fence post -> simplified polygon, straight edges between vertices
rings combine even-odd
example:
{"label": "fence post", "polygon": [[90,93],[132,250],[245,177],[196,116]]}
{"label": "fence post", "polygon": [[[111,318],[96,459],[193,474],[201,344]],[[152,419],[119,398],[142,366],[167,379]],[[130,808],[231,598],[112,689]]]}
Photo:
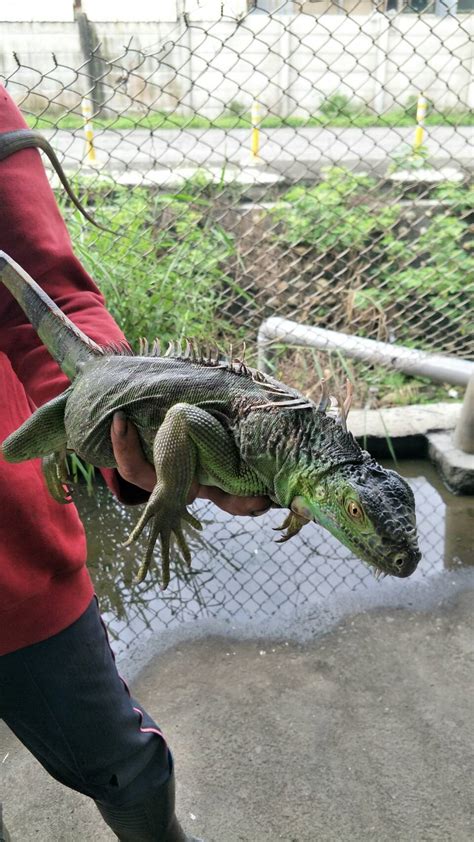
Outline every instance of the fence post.
{"label": "fence post", "polygon": [[417,125],[415,132],[413,146],[413,151],[417,153],[423,144],[424,136],[426,112],[427,112],[427,101],[423,92],[420,92],[418,97],[416,115]]}
{"label": "fence post", "polygon": [[82,112],[84,120],[84,126],[86,142],[85,151],[86,160],[92,164],[96,164],[96,156],[94,144],[94,137],[92,121],[91,122],[92,114],[92,106],[90,100],[85,97],[82,101]]}
{"label": "fence post", "polygon": [[470,454],[474,454],[474,375],[471,375],[466,391],[460,417],[454,435],[454,442],[457,447],[464,452]]}
{"label": "fence post", "polygon": [[86,62],[85,69],[88,78],[89,88],[89,92],[94,108],[96,114],[100,112],[103,106],[104,102],[103,86],[102,82],[104,75],[104,65],[100,53],[100,44],[96,32],[95,27],[88,19],[86,14],[82,12],[82,8],[80,3],[76,3],[74,8],[75,18],[78,27],[80,47]]}
{"label": "fence post", "polygon": [[260,103],[254,98],[251,108],[251,122],[252,126],[251,137],[251,162],[255,163],[259,161],[260,139],[260,124],[261,120],[260,109]]}

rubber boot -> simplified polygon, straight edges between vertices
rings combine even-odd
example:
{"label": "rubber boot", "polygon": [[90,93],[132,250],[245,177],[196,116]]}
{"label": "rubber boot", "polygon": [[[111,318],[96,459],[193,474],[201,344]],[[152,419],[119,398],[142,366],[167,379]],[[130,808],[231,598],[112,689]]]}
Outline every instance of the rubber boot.
{"label": "rubber boot", "polygon": [[107,825],[111,828],[121,842],[202,842],[195,837],[187,836],[182,829],[175,815],[175,789],[174,776],[172,773],[170,777],[152,796],[145,800],[131,805],[119,807],[106,805],[96,802],[97,807]]}
{"label": "rubber boot", "polygon": [[3,823],[0,829],[0,842],[11,842],[11,838],[4,824]]}

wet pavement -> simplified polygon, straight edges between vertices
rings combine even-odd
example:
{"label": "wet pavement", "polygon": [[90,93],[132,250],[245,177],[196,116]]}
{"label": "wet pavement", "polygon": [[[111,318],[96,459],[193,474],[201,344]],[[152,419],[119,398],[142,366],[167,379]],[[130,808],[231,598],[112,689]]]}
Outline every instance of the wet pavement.
{"label": "wet pavement", "polygon": [[[248,166],[250,159],[250,129],[198,129],[156,130],[136,129],[124,130],[96,128],[94,143],[100,170],[105,173],[164,171],[167,175],[167,184],[174,183],[181,167],[187,168],[187,172],[203,167],[216,167],[221,170],[235,167],[234,180],[239,180],[238,171]],[[326,128],[322,127],[283,128],[261,129],[260,159],[274,173],[288,179],[311,178],[330,163],[340,166],[361,165],[374,171],[379,164],[384,172],[391,157],[404,143],[412,144],[413,127]],[[472,127],[433,126],[429,128],[425,142],[431,165],[438,168],[447,164],[470,168],[473,164],[470,146],[472,138]],[[82,129],[72,130],[56,130],[42,132],[52,143],[65,169],[73,171],[84,158],[84,138]]]}
{"label": "wet pavement", "polygon": [[[274,548],[268,518],[246,522],[224,520],[205,529],[205,544],[195,547],[195,569],[204,570],[188,583],[177,581],[169,601],[163,602],[155,583],[145,586],[141,601],[126,583],[135,563],[133,556],[118,553],[119,542],[136,517],[108,502],[93,516],[91,553],[103,590],[101,599],[114,634],[122,672],[132,680],[132,690],[164,729],[175,756],[178,784],[178,811],[186,828],[210,842],[355,842],[372,839],[382,842],[466,842],[473,837],[471,802],[473,715],[472,640],[474,571],[462,567],[472,563],[473,498],[452,498],[422,466],[410,464],[405,472],[413,476],[424,559],[411,579],[375,581],[364,567],[315,528],[284,547]],[[112,841],[89,801],[53,781],[0,723],[0,796],[13,842]]]}
{"label": "wet pavement", "polygon": [[[371,838],[380,842],[468,842],[473,836],[470,807],[473,720],[472,643],[472,575],[465,572],[444,573],[416,586],[406,582],[411,609],[397,605],[350,614],[329,633],[309,635],[310,618],[306,617],[306,642],[257,638],[244,640],[220,635],[179,642],[149,663],[132,689],[159,721],[174,751],[178,783],[178,811],[187,828],[210,842],[316,842],[362,842]],[[51,780],[4,727],[0,727],[2,752],[1,787],[6,822],[17,842],[92,841],[105,842],[114,838],[101,824],[92,803]]]}

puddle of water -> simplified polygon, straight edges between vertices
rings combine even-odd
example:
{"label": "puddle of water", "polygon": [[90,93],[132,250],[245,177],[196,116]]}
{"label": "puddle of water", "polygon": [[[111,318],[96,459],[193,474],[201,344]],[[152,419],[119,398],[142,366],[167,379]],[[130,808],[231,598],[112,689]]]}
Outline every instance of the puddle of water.
{"label": "puddle of water", "polygon": [[407,477],[415,493],[422,560],[415,574],[402,582],[387,578],[378,583],[368,569],[328,533],[316,525],[307,525],[296,538],[283,545],[275,544],[272,529],[283,521],[282,512],[271,512],[259,519],[231,517],[201,500],[192,509],[205,523],[204,534],[189,537],[194,559],[192,574],[182,569],[179,577],[174,571],[168,591],[160,592],[155,569],[151,570],[148,581],[138,587],[130,583],[144,552],[143,541],[129,549],[120,546],[138,517],[138,510],[122,507],[104,488],[99,487],[95,496],[89,498],[83,489],[78,490],[76,499],[88,536],[89,564],[104,615],[114,642],[114,649],[119,657],[140,647],[151,637],[167,628],[172,629],[192,621],[216,620],[233,627],[248,623],[262,624],[276,617],[281,625],[297,612],[319,610],[352,593],[381,605],[388,593],[407,593],[407,582],[412,586],[444,570],[474,564],[472,541],[474,521],[474,498],[455,497],[445,490],[429,462],[401,462],[399,470]]}

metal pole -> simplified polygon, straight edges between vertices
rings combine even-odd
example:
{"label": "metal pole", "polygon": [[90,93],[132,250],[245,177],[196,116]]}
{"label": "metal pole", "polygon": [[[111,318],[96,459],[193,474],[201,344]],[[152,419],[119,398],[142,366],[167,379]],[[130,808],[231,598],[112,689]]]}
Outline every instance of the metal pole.
{"label": "metal pole", "polygon": [[425,128],[425,121],[427,109],[427,101],[423,93],[421,92],[418,97],[416,115],[417,125],[415,132],[413,146],[413,151],[417,154],[419,151],[421,146],[423,145]]}
{"label": "metal pole", "polygon": [[464,386],[474,374],[474,362],[412,349],[404,346],[363,338],[325,329],[304,325],[278,317],[269,317],[260,327],[258,334],[258,366],[263,371],[269,371],[271,345],[279,340],[289,345],[313,347],[326,352],[339,350],[350,357],[404,372],[413,376],[424,376],[438,382]]}
{"label": "metal pole", "polygon": [[260,143],[260,124],[261,120],[260,109],[260,104],[255,98],[252,103],[251,112],[251,122],[252,126],[251,139],[251,161],[256,162],[259,160]]}
{"label": "metal pole", "polygon": [[454,435],[454,442],[455,446],[464,452],[470,454],[474,454],[474,374],[472,374],[469,380],[459,420]]}
{"label": "metal pole", "polygon": [[96,154],[94,144],[94,135],[92,121],[92,106],[90,100],[86,98],[82,100],[82,111],[84,122],[84,127],[86,142],[86,160],[93,165],[96,164]]}

